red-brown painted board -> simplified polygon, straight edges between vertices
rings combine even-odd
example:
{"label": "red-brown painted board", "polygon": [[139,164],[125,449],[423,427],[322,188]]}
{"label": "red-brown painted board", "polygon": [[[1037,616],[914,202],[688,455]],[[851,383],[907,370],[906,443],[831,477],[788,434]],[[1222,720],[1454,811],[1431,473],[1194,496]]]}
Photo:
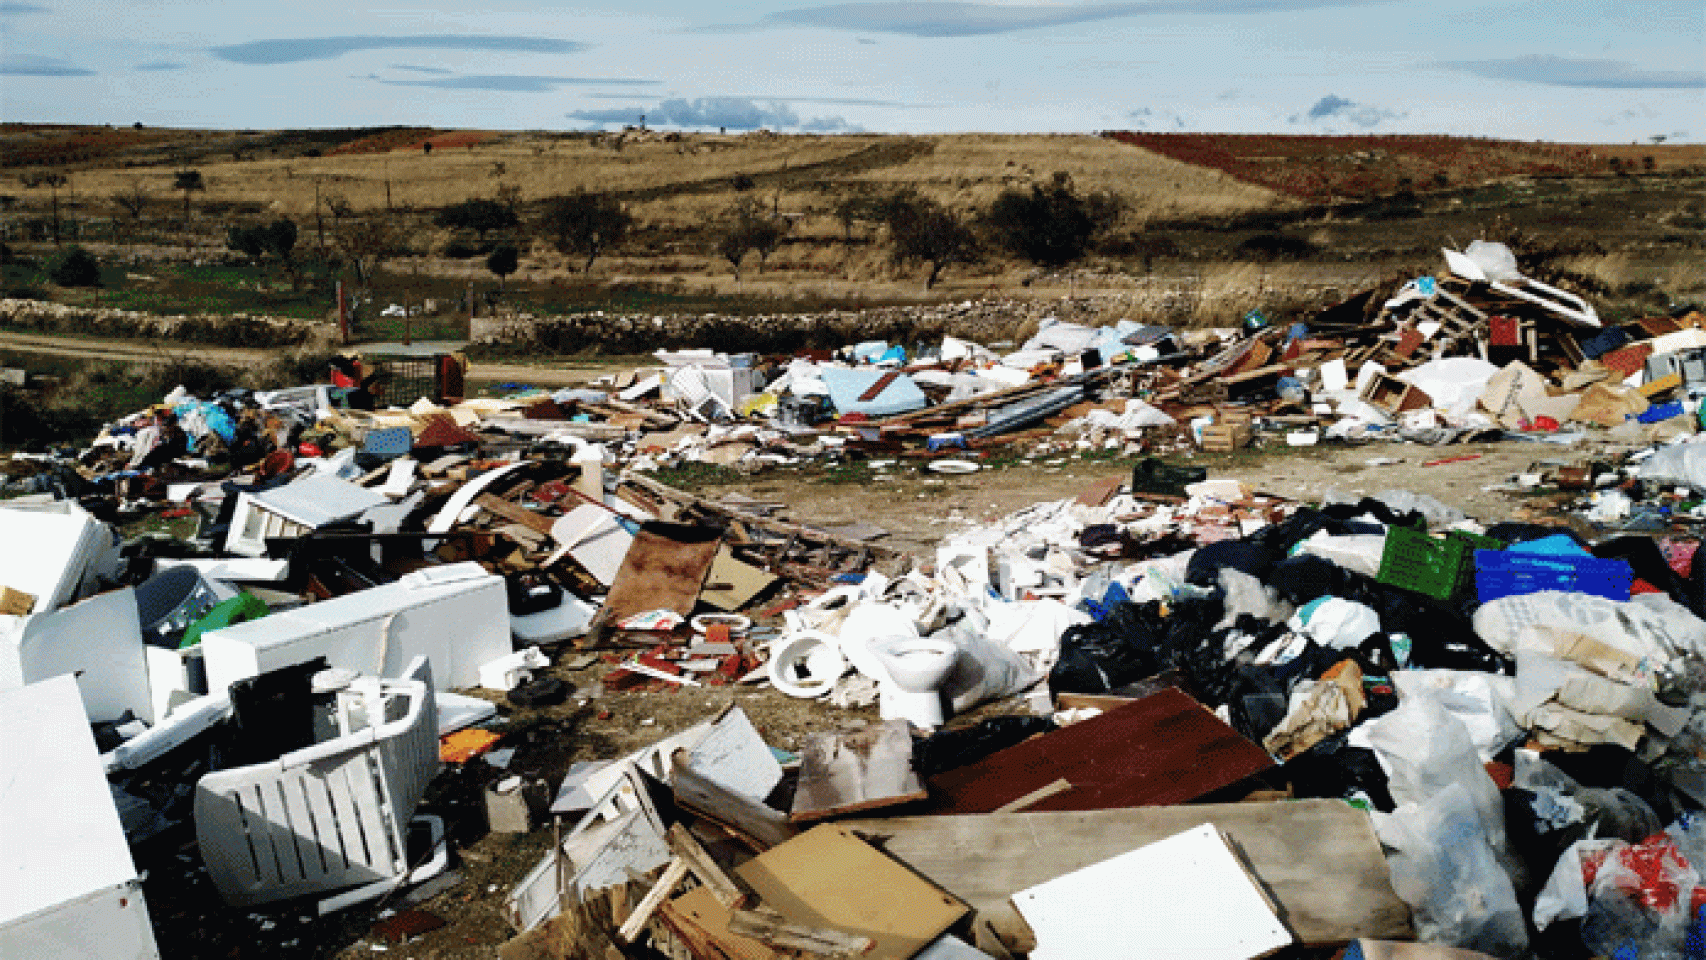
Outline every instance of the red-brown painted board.
{"label": "red-brown painted board", "polygon": [[991,755],[980,762],[939,775],[929,781],[933,813],[987,813],[1062,778],[1073,788],[1037,803],[1032,810],[1076,811],[1179,804],[1198,798],[1274,766],[1272,758],[1256,744],[1243,737],[1182,691],[1169,689]]}

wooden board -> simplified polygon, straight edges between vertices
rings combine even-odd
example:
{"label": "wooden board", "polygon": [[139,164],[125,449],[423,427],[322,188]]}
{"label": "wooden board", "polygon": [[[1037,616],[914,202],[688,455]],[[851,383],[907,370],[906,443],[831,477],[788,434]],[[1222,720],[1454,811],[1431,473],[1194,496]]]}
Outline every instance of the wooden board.
{"label": "wooden board", "polygon": [[795,822],[806,822],[925,799],[927,793],[912,766],[912,741],[906,720],[891,718],[857,732],[845,734],[824,733],[808,734],[802,749],[802,764],[790,819]]}
{"label": "wooden board", "polygon": [[1275,766],[1266,752],[1237,733],[1181,690],[1166,689],[1101,715],[998,752],[977,763],[931,778],[932,810],[941,813],[988,813],[1062,778],[1073,788],[1039,802],[1035,810],[1086,810],[1184,803]]}
{"label": "wooden board", "polygon": [[874,943],[862,960],[908,960],[968,913],[966,906],[836,824],[824,824],[764,853],[738,868],[736,873],[751,886],[763,904],[796,923],[870,938]]}
{"label": "wooden board", "polygon": [[701,886],[663,904],[659,912],[667,924],[687,942],[697,956],[714,957],[720,954],[730,960],[771,960],[784,956],[759,941],[732,933],[729,929],[732,911],[718,902],[706,887]]}
{"label": "wooden board", "polygon": [[691,614],[719,546],[721,535],[707,528],[649,522],[642,526],[626,553],[598,618],[599,626],[613,626],[630,615],[660,609],[672,610],[685,617]]}
{"label": "wooden board", "polygon": [[1112,810],[919,817],[842,821],[840,825],[867,838],[891,855],[969,903],[982,917],[1012,914],[1010,899],[1014,893],[1205,823],[1214,823],[1227,837],[1276,904],[1281,918],[1305,944],[1336,945],[1361,937],[1400,939],[1413,937],[1408,908],[1396,895],[1368,814],[1338,800],[1303,800],[1287,802],[1176,806]]}
{"label": "wooden board", "polygon": [[1266,956],[1292,942],[1292,937],[1215,827],[1205,824],[1016,893],[1012,901],[1036,935],[1037,948],[1030,953],[1031,960],[1246,960]]}

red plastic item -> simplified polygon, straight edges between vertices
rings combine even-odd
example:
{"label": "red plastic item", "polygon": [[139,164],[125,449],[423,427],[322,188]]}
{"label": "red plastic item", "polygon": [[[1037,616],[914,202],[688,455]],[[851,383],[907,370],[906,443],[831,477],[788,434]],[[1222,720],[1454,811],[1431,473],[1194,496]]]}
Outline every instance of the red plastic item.
{"label": "red plastic item", "polygon": [[323,455],[321,449],[316,445],[312,443],[303,443],[298,446],[297,450],[302,456],[309,457],[319,457]]}
{"label": "red plastic item", "polygon": [[1536,430],[1548,432],[1554,432],[1558,430],[1561,424],[1555,419],[1545,415],[1534,418],[1533,427]]}

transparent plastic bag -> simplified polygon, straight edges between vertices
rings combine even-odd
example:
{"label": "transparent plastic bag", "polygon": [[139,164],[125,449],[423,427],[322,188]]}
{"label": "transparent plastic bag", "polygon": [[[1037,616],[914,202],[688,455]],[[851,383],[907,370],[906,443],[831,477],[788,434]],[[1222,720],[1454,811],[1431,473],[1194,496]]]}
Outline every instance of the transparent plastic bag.
{"label": "transparent plastic bag", "polygon": [[1388,848],[1387,860],[1395,892],[1411,906],[1418,939],[1483,952],[1502,959],[1523,956],[1528,950],[1526,927],[1512,884],[1487,841],[1487,829],[1470,793],[1460,785],[1452,784],[1420,801],[1402,804],[1394,813],[1375,817],[1380,842]]}

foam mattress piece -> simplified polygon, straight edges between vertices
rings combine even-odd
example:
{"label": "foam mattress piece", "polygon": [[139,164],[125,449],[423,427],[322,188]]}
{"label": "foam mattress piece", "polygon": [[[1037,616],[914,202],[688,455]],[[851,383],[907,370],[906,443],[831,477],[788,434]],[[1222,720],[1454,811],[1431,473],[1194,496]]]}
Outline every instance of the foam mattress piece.
{"label": "foam mattress piece", "polygon": [[210,693],[224,692],[231,682],[324,655],[331,666],[397,678],[414,656],[428,656],[437,690],[476,687],[479,665],[512,652],[511,628],[504,580],[472,562],[446,565],[419,571],[392,583],[203,634],[201,645]]}
{"label": "foam mattress piece", "polygon": [[878,395],[870,400],[862,401],[858,399],[891,371],[875,369],[844,369],[826,366],[819,368],[818,372],[829,393],[832,402],[839,414],[859,413],[874,417],[891,416],[920,409],[928,405],[924,394],[908,375],[898,373]]}

